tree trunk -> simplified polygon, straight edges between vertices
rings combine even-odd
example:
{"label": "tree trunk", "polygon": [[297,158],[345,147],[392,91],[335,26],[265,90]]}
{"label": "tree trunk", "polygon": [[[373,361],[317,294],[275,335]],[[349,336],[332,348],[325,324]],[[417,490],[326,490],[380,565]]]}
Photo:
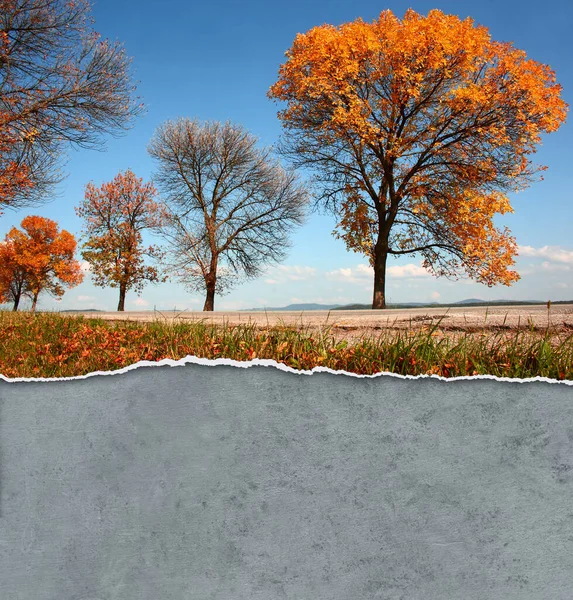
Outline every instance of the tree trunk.
{"label": "tree trunk", "polygon": [[119,299],[117,311],[124,311],[126,291],[126,287],[127,287],[125,284],[121,283],[119,289]]}
{"label": "tree trunk", "polygon": [[386,281],[386,266],[388,254],[387,249],[387,244],[384,244],[379,241],[376,245],[375,251],[374,270],[374,287],[372,309],[385,309],[386,307],[385,285]]}
{"label": "tree trunk", "polygon": [[214,311],[214,304],[215,294],[216,280],[213,278],[206,282],[206,298],[204,306],[203,311]]}
{"label": "tree trunk", "polygon": [[216,285],[217,276],[218,256],[212,247],[212,253],[208,275],[205,278],[206,294],[206,298],[203,311],[214,311],[214,305]]}
{"label": "tree trunk", "polygon": [[14,298],[13,310],[14,312],[18,310],[18,308],[20,300],[20,296],[18,294],[18,296]]}
{"label": "tree trunk", "polygon": [[31,309],[32,314],[33,313],[36,311],[36,307],[39,293],[35,293],[33,297]]}

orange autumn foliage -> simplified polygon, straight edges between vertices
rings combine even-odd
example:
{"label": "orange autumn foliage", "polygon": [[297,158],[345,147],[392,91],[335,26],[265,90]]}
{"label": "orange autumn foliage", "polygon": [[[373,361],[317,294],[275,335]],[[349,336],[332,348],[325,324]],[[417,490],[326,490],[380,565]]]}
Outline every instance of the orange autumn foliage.
{"label": "orange autumn foliage", "polygon": [[73,235],[65,230],[59,231],[55,221],[39,216],[27,216],[21,223],[22,230],[13,227],[5,237],[4,242],[0,243],[0,300],[4,302],[13,302],[16,311],[22,297],[26,295],[32,302],[32,311],[35,311],[39,295],[45,291],[58,298],[65,294],[65,288],[70,288],[80,284],[83,279],[80,263],[74,258],[77,243]]}
{"label": "orange autumn foliage", "polygon": [[157,246],[143,246],[142,230],[158,230],[164,216],[163,208],[156,200],[157,192],[152,183],[145,183],[128,169],[125,173],[120,173],[110,182],[104,183],[98,188],[90,182],[86,187],[85,198],[79,207],[75,209],[78,216],[84,219],[84,243],[82,249],[82,257],[90,264],[95,286],[119,288],[118,311],[124,311],[126,291],[133,289],[139,294],[147,282],[160,282],[166,279],[156,267],[146,264],[145,258],[160,258],[161,252]]}
{"label": "orange autumn foliage", "polygon": [[0,112],[0,216],[2,213],[2,206],[7,206],[12,204],[12,202],[17,195],[33,187],[33,183],[29,175],[29,169],[27,165],[23,164],[15,155],[14,149],[17,144],[17,138],[9,125],[9,116],[4,112]]}
{"label": "orange autumn foliage", "polygon": [[410,9],[401,20],[387,9],[372,23],[359,20],[336,27],[327,24],[297,35],[276,82],[269,90],[269,98],[286,102],[286,108],[278,113],[286,132],[281,151],[297,166],[315,169],[318,197],[339,216],[335,235],[345,240],[348,249],[366,254],[374,268],[373,308],[385,307],[386,257],[414,253],[422,254],[425,268],[437,275],[455,276],[461,271],[485,285],[510,284],[520,278],[511,268],[518,246],[508,230],[494,227],[495,215],[513,212],[507,193],[524,189],[543,168],[532,164],[530,158],[544,133],[556,131],[565,120],[568,109],[552,69],[531,59],[510,44],[492,40],[487,28],[434,9],[425,17]]}
{"label": "orange autumn foliage", "polygon": [[7,239],[3,242],[0,242],[0,303],[4,303],[13,302],[13,310],[17,310],[19,303],[24,291],[25,281],[25,272],[22,266],[18,264],[16,252],[12,241]]}

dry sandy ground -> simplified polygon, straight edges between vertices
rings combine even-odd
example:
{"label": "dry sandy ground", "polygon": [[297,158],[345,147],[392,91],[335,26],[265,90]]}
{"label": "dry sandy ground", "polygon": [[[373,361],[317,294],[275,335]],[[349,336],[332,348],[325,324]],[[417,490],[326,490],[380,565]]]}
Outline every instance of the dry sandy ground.
{"label": "dry sandy ground", "polygon": [[490,331],[506,331],[535,328],[544,330],[548,327],[556,333],[573,333],[573,304],[551,305],[550,311],[545,305],[482,307],[472,307],[405,309],[330,311],[311,311],[295,312],[285,311],[257,312],[211,312],[137,311],[94,313],[83,314],[111,320],[166,321],[201,322],[232,325],[255,324],[260,327],[289,326],[305,330],[317,330],[326,327],[338,338],[356,339],[364,336],[377,335],[385,330],[416,329],[435,325],[439,322],[438,329],[444,334],[459,332]]}

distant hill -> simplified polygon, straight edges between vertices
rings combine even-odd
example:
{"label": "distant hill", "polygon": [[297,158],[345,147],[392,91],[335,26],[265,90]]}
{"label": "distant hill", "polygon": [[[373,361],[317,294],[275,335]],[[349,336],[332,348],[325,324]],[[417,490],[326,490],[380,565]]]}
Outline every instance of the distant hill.
{"label": "distant hill", "polygon": [[[395,309],[420,308],[436,308],[441,307],[446,308],[450,307],[471,306],[482,306],[527,305],[546,305],[547,301],[530,301],[498,300],[488,301],[477,299],[469,299],[451,303],[388,303],[386,308]],[[334,310],[367,310],[371,308],[371,304],[352,304],[335,308]],[[573,300],[569,301],[552,301],[552,304],[568,304],[573,303]]]}
{"label": "distant hill", "polygon": [[[452,303],[419,303],[415,302],[405,303],[388,303],[387,308],[393,309],[455,307],[466,306],[486,306],[521,305],[546,305],[548,301],[533,300],[519,301],[498,299],[500,300],[487,301],[475,298],[471,298]],[[348,310],[371,310],[371,304],[359,304],[357,303],[345,305],[310,303],[299,303],[281,307],[267,307],[244,309],[237,312],[244,312],[301,311],[335,310],[333,311]],[[68,309],[59,311],[62,313],[93,313],[106,312],[98,309]],[[564,301],[552,301],[552,305],[567,304],[573,304],[573,300],[568,300]]]}
{"label": "distant hill", "polygon": [[[443,305],[436,303],[427,304],[429,303],[388,303],[386,308],[395,309],[420,308],[431,307],[438,307]],[[350,305],[340,306],[332,310],[371,310],[371,304],[352,304]]]}
{"label": "distant hill", "polygon": [[480,299],[470,298],[472,299],[467,299],[456,302],[455,304],[480,304],[484,302],[484,301]]}
{"label": "distant hill", "polygon": [[336,308],[341,305],[328,305],[313,303],[302,303],[300,304],[291,304],[285,307],[269,307],[259,308],[243,309],[239,312],[276,311],[294,311],[317,310],[331,310]]}
{"label": "distant hill", "polygon": [[[520,301],[499,299],[490,301],[475,298],[471,298],[452,303],[439,303],[435,302],[431,303],[416,302],[402,303],[388,303],[387,308],[395,309],[453,307],[466,306],[489,306],[518,305],[542,305],[547,303],[546,301],[534,300],[528,300]],[[365,304],[331,305],[312,303],[302,303],[300,304],[293,304],[283,307],[274,307],[243,309],[239,312],[291,311],[333,310],[337,311],[344,310],[371,310],[371,304]],[[573,303],[573,299],[569,301],[552,301],[552,304],[566,304]]]}
{"label": "distant hill", "polygon": [[489,305],[512,304],[520,305],[523,304],[545,304],[547,301],[533,300],[535,301],[527,300],[520,301],[499,299],[490,301],[486,301],[481,299],[467,299],[454,303],[454,305],[464,305],[468,304],[481,305]]}

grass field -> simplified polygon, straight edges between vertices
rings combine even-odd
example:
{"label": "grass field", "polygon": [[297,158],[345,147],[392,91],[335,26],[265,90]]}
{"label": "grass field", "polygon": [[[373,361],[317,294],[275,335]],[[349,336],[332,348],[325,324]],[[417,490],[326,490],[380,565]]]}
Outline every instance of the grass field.
{"label": "grass field", "polygon": [[52,313],[15,313],[0,310],[0,373],[6,377],[68,377],[123,368],[142,360],[180,359],[188,355],[207,358],[228,358],[244,362],[256,358],[271,359],[297,369],[310,369],[316,366],[362,374],[390,372],[406,375],[436,374],[445,377],[488,375],[513,378],[545,377],[558,380],[573,380],[573,333],[533,327],[509,332],[489,330],[444,334],[439,321],[423,328],[395,331],[385,331],[357,340],[342,340],[327,327],[307,331],[285,326],[262,327],[254,325],[223,326],[204,323],[113,321]]}

